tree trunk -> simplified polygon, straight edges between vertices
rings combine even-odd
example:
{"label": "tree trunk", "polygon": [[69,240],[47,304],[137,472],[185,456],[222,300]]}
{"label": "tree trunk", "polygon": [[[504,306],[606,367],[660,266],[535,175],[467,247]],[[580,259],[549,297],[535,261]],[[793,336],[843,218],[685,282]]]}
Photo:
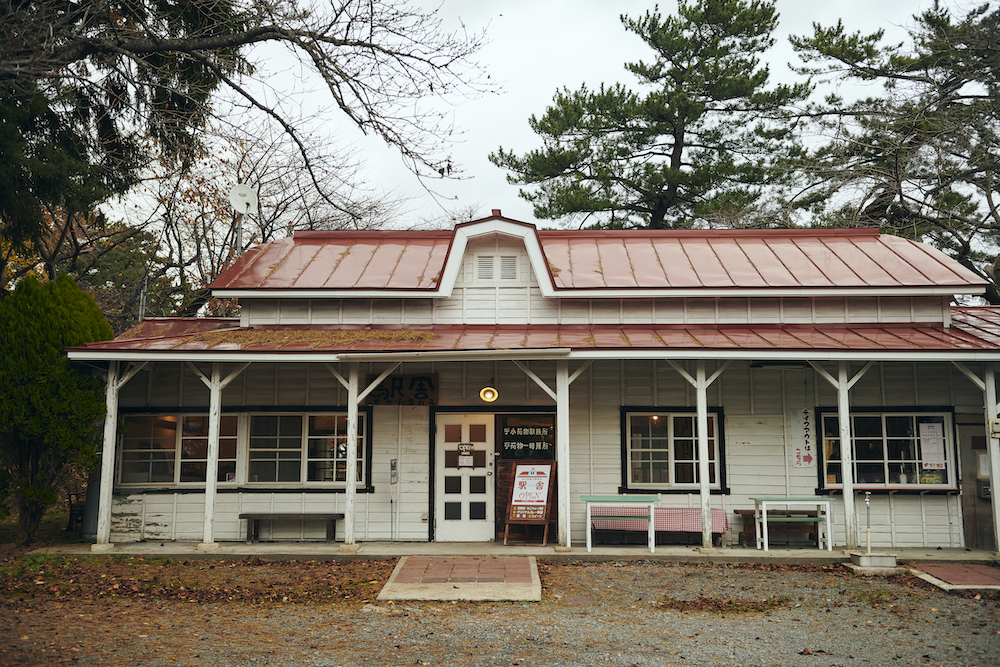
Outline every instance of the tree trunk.
{"label": "tree trunk", "polygon": [[41,520],[45,513],[47,506],[31,501],[25,499],[22,497],[18,499],[18,542],[22,545],[27,545],[33,542],[40,526]]}

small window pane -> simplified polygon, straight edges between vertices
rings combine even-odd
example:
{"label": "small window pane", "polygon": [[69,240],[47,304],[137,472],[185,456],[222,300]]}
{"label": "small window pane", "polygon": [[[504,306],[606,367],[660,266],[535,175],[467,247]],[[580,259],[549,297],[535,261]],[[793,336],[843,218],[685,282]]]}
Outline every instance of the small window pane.
{"label": "small window pane", "polygon": [[891,438],[896,437],[912,437],[915,435],[913,427],[913,419],[908,416],[888,416],[885,421],[886,427],[886,435]]}
{"label": "small window pane", "polygon": [[462,493],[462,477],[454,476],[446,476],[444,480],[444,492],[447,494],[458,494]]}
{"label": "small window pane", "polygon": [[462,503],[458,502],[446,502],[444,505],[445,520],[462,520]]}
{"label": "small window pane", "polygon": [[470,520],[485,520],[487,515],[485,502],[471,502],[469,505]]}
{"label": "small window pane", "polygon": [[486,477],[469,477],[470,486],[469,493],[472,494],[486,494]]}
{"label": "small window pane", "polygon": [[882,420],[880,416],[870,417],[854,417],[854,430],[853,437],[858,438],[882,437]]}

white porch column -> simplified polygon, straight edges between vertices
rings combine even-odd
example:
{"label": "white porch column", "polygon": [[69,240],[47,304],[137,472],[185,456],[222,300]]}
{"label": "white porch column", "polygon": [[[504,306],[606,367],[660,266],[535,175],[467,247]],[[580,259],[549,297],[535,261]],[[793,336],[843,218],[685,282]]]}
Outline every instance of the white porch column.
{"label": "white porch column", "polygon": [[110,551],[114,545],[110,543],[110,524],[115,457],[116,451],[118,408],[118,361],[110,361],[106,391],[106,412],[104,428],[97,526],[96,531],[96,543],[90,547],[92,551]]}
{"label": "white porch column", "polygon": [[557,500],[558,522],[557,528],[559,549],[571,549],[570,510],[571,495],[570,490],[570,464],[569,460],[570,426],[570,410],[569,395],[570,385],[591,365],[592,361],[586,361],[570,375],[568,371],[568,359],[556,360],[556,389],[554,390],[519,360],[511,360],[519,368],[555,401],[557,409],[556,416],[556,460],[558,464],[558,489]]}
{"label": "white porch column", "polygon": [[250,363],[244,364],[224,379],[221,376],[221,362],[212,362],[211,378],[206,377],[197,366],[188,361],[188,364],[210,390],[209,426],[204,505],[203,542],[196,547],[201,551],[213,551],[219,547],[214,540],[214,520],[217,486],[219,451],[219,438],[221,423],[221,393]]}
{"label": "white porch column", "polygon": [[841,446],[841,461],[843,492],[843,498],[845,518],[846,548],[853,551],[856,547],[857,527],[855,518],[853,478],[853,446],[851,432],[849,392],[847,362],[840,361],[838,371],[838,416]]}
{"label": "white porch column", "polygon": [[[702,519],[703,548],[712,548],[711,515],[711,500],[709,454],[707,399],[707,389],[730,364],[731,360],[724,362],[711,376],[706,378],[705,361],[700,359],[696,363],[696,377],[692,377],[685,369],[670,359],[666,361],[696,389],[697,405],[696,411],[698,441],[699,488]],[[722,476],[721,460],[716,460],[717,475]]]}
{"label": "white porch column", "polygon": [[353,552],[357,550],[355,535],[356,484],[356,466],[358,447],[357,436],[358,406],[381,382],[400,366],[400,362],[394,362],[388,367],[362,391],[359,391],[360,362],[349,362],[348,378],[344,378],[330,362],[324,365],[348,391],[347,459],[348,474],[345,483],[345,509],[344,513],[345,539],[340,551]]}
{"label": "white porch column", "polygon": [[558,524],[557,528],[559,545],[564,548],[571,547],[570,497],[570,414],[569,389],[570,383],[567,360],[557,360],[556,365],[556,459],[559,465],[557,502],[558,514]]}
{"label": "white porch column", "polygon": [[104,552],[112,550],[114,546],[110,541],[110,526],[114,480],[114,467],[117,445],[118,402],[120,389],[140,370],[145,366],[146,361],[130,367],[119,377],[119,365],[117,361],[110,361],[106,389],[106,412],[103,439],[101,469],[96,536],[96,543],[90,546],[93,552]]}
{"label": "white porch column", "polygon": [[[702,519],[702,528],[703,547],[712,548],[711,517],[710,477],[707,403],[707,387],[704,360],[698,360],[696,364],[697,421],[698,446],[699,483]],[[717,475],[722,472],[717,470]],[[717,461],[717,466],[721,463]]]}
{"label": "white porch column", "polygon": [[995,372],[995,365],[988,362],[985,366],[985,405],[987,422],[988,442],[988,456],[990,471],[991,497],[991,505],[995,539],[994,550],[1000,555],[1000,493],[997,493],[997,489],[1000,484],[1000,439],[993,437],[990,426],[991,420],[998,418],[998,402]]}
{"label": "white porch column", "polygon": [[213,550],[217,547],[214,541],[214,512],[217,489],[218,462],[219,456],[219,439],[221,415],[221,374],[220,363],[212,363],[212,372],[210,386],[209,427],[204,511],[203,542],[198,546],[198,550],[207,551]]}
{"label": "white porch column", "polygon": [[353,362],[349,364],[348,385],[347,451],[347,473],[345,500],[345,535],[344,544],[349,550],[355,542],[356,471],[358,445],[357,439],[359,363]]}
{"label": "white porch column", "polygon": [[841,444],[841,458],[846,548],[849,551],[857,548],[857,524],[854,505],[853,468],[853,445],[851,437],[851,429],[849,391],[873,365],[874,361],[869,361],[852,378],[848,379],[848,362],[839,361],[837,379],[816,363],[809,362],[812,367],[838,391],[838,410],[839,432]]}

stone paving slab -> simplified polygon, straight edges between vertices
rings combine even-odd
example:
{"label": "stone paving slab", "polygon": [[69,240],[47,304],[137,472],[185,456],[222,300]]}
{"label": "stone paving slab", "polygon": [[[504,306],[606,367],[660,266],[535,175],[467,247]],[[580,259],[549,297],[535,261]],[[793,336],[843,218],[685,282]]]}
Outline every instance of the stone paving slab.
{"label": "stone paving slab", "polygon": [[501,557],[493,558],[412,556],[405,556],[400,559],[388,581],[378,596],[378,600],[490,600],[539,601],[541,597],[541,587],[535,557]]}
{"label": "stone paving slab", "polygon": [[915,575],[947,591],[974,590],[981,590],[1000,591],[1000,568],[978,563],[918,562],[910,569]]}

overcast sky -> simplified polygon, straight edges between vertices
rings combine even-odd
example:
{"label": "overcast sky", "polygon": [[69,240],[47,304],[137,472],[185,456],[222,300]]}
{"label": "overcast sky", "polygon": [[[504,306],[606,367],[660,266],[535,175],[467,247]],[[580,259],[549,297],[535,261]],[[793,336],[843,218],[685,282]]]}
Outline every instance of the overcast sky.
{"label": "overcast sky", "polygon": [[[460,29],[459,19],[471,31],[486,28],[489,42],[479,59],[494,80],[503,84],[503,92],[462,103],[454,109],[455,121],[464,133],[452,152],[454,163],[462,165],[464,181],[431,181],[440,198],[437,203],[403,167],[397,156],[373,142],[362,145],[370,166],[368,182],[376,189],[404,194],[411,197],[401,212],[400,225],[407,227],[445,215],[441,205],[451,210],[475,207],[484,216],[499,207],[506,217],[553,227],[553,221],[535,221],[530,204],[518,196],[517,187],[506,183],[506,173],[488,161],[488,155],[500,146],[520,153],[541,146],[540,138],[531,131],[526,120],[533,114],[542,115],[559,88],[577,89],[583,82],[592,88],[617,81],[633,84],[634,80],[623,68],[625,62],[651,58],[652,51],[636,36],[624,30],[618,17],[623,13],[638,17],[653,7],[654,2],[634,0],[442,0],[441,13],[448,29]],[[789,34],[810,34],[813,21],[829,26],[841,19],[848,29],[869,32],[882,28],[896,43],[905,39],[905,27],[912,25],[912,15],[931,6],[931,0],[828,0],[824,1],[778,0],[779,19],[778,42],[771,59],[772,80],[791,80],[785,63],[795,59],[786,39]],[[676,1],[660,2],[662,13],[675,11]]]}

